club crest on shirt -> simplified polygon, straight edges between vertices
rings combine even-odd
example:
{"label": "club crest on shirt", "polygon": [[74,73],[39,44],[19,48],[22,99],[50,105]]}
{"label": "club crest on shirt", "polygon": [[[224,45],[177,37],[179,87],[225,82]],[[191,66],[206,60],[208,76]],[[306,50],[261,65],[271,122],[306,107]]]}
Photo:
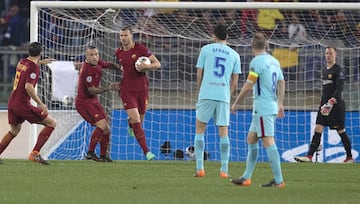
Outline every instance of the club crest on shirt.
{"label": "club crest on shirt", "polygon": [[332,79],[332,74],[328,74],[328,79]]}
{"label": "club crest on shirt", "polygon": [[99,116],[99,114],[95,114],[95,118],[98,118]]}
{"label": "club crest on shirt", "polygon": [[138,58],[137,57],[136,54],[132,54],[131,58],[134,59]]}
{"label": "club crest on shirt", "polygon": [[31,73],[30,76],[31,79],[35,79],[36,77],[36,73]]}
{"label": "club crest on shirt", "polygon": [[87,76],[86,79],[86,80],[88,83],[92,82],[92,77],[91,76]]}

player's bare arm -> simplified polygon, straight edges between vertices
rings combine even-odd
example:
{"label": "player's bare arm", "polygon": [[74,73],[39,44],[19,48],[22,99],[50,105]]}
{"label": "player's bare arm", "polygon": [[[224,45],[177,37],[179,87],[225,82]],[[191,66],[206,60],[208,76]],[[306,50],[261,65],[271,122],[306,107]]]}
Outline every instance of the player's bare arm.
{"label": "player's bare arm", "polygon": [[31,83],[26,83],[25,85],[25,89],[27,93],[39,106],[39,109],[40,107],[43,111],[45,115],[46,114],[48,113],[48,110],[46,106],[37,95],[34,87]]}
{"label": "player's bare arm", "polygon": [[197,70],[197,90],[200,90],[201,85],[203,76],[203,69],[199,68]]}
{"label": "player's bare arm", "polygon": [[234,115],[236,111],[236,108],[237,104],[241,102],[245,99],[249,92],[251,92],[254,84],[250,82],[247,81],[243,86],[240,92],[240,93],[231,107],[231,111]]}
{"label": "player's bare arm", "polygon": [[246,82],[243,86],[240,92],[240,93],[231,107],[231,111],[234,115],[236,111],[236,108],[237,104],[241,102],[241,101],[245,99],[245,98],[252,89],[254,84],[255,84],[258,78],[258,74],[256,72],[252,71],[250,71],[247,78]]}
{"label": "player's bare arm", "polygon": [[110,84],[109,83],[108,88],[109,90],[118,92],[120,88],[119,84],[121,83],[119,82],[115,82]]}
{"label": "player's bare arm", "polygon": [[38,63],[39,64],[45,65],[51,63],[55,61],[55,59],[53,58],[44,58],[46,59],[39,60]]}
{"label": "player's bare arm", "polygon": [[114,82],[116,83],[113,83],[107,86],[101,86],[97,87],[93,86],[88,88],[89,93],[92,95],[101,94],[111,90],[116,90],[116,85],[118,88],[118,83]]}
{"label": "player's bare arm", "polygon": [[118,69],[123,70],[121,69],[122,67],[122,66],[118,64],[110,62],[109,63],[109,68],[112,69]]}
{"label": "player's bare arm", "polygon": [[203,69],[199,68],[197,70],[197,95],[199,95],[201,85],[203,77]]}
{"label": "player's bare arm", "polygon": [[83,62],[76,61],[73,63],[74,65],[75,70],[80,71],[81,68],[83,64]]}
{"label": "player's bare arm", "polygon": [[285,82],[284,80],[280,80],[279,82],[278,80],[278,88],[277,92],[278,102],[278,116],[276,117],[280,118],[283,118],[284,116],[284,110],[283,103],[285,92]]}
{"label": "player's bare arm", "polygon": [[238,81],[239,75],[237,74],[232,74],[231,80],[230,91],[230,96],[234,96],[233,95],[238,85]]}

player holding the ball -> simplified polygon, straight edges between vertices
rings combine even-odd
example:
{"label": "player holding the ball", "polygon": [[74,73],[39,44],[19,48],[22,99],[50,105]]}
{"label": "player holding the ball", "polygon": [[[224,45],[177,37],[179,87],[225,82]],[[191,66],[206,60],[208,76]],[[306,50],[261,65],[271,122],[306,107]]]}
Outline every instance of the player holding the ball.
{"label": "player holding the ball", "polygon": [[[85,53],[86,60],[82,64],[80,71],[77,89],[77,93],[75,104],[76,109],[83,118],[92,125],[96,127],[92,133],[88,151],[85,157],[86,160],[92,160],[102,162],[113,162],[107,154],[106,156],[109,143],[110,133],[110,128],[107,116],[103,107],[99,102],[97,94],[100,94],[110,90],[116,90],[116,82],[105,87],[100,86],[103,68],[120,69],[120,65],[99,59],[99,53],[97,48],[93,46],[89,46]],[[98,143],[100,143],[100,159],[95,152],[95,148]]]}
{"label": "player holding the ball", "polygon": [[308,152],[306,156],[295,156],[294,159],[299,162],[312,162],[313,155],[319,146],[321,141],[321,136],[323,132],[324,127],[327,126],[331,129],[336,129],[336,130],[340,137],[346,152],[346,157],[343,163],[353,163],[354,161],[351,151],[351,142],[345,130],[345,103],[342,97],[342,93],[344,86],[345,79],[346,79],[344,71],[341,66],[336,63],[336,47],[330,44],[325,51],[325,56],[327,67],[322,70],[322,83],[323,87],[322,91],[321,104],[318,111],[314,133]]}
{"label": "player holding the ball", "polygon": [[[158,59],[151,52],[148,48],[143,45],[133,41],[133,34],[129,26],[121,29],[119,34],[121,45],[116,51],[115,55],[122,66],[123,73],[123,77],[120,84],[119,96],[121,97],[124,108],[126,110],[128,117],[128,131],[130,135],[135,137],[142,149],[144,154],[148,160],[153,160],[155,156],[149,149],[146,142],[146,137],[142,125],[144,121],[144,118],[148,101],[148,91],[149,87],[146,72],[147,71],[160,69],[161,65]],[[140,63],[135,66],[136,63],[140,57],[145,57],[149,58],[151,63]]]}

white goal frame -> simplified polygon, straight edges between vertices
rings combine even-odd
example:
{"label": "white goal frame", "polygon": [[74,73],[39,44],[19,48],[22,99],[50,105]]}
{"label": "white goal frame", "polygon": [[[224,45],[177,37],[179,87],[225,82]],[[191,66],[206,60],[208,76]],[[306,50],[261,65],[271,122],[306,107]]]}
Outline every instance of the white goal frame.
{"label": "white goal frame", "polygon": [[[341,9],[348,10],[360,10],[360,3],[303,3],[295,2],[291,3],[280,2],[276,3],[272,2],[204,2],[137,2],[124,1],[110,2],[97,1],[95,2],[91,1],[86,3],[77,1],[31,1],[30,10],[30,42],[38,41],[39,19],[38,20],[39,9],[46,8],[117,8],[152,9],[213,9],[287,9],[307,10],[312,9],[332,9],[337,10]],[[36,141],[40,126],[32,125],[31,129],[29,146],[30,150],[34,145]]]}

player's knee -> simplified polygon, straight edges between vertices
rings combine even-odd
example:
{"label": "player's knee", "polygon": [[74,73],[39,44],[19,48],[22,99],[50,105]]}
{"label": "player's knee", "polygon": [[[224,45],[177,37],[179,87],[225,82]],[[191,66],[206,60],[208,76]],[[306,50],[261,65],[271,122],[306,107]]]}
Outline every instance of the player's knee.
{"label": "player's knee", "polygon": [[52,126],[53,124],[54,129],[55,128],[57,124],[55,120],[54,119]]}
{"label": "player's knee", "polygon": [[97,127],[103,130],[103,133],[109,132],[109,126],[105,120],[101,120],[99,121],[95,124],[96,126]]}
{"label": "player's knee", "polygon": [[46,125],[53,128],[57,127],[56,126],[56,121],[55,120],[52,120]]}
{"label": "player's knee", "polygon": [[14,125],[16,126],[12,125],[11,125],[9,133],[14,137],[16,137],[20,131],[21,129],[21,125]]}
{"label": "player's knee", "polygon": [[130,123],[132,124],[137,123],[141,123],[141,119],[139,118],[130,118]]}
{"label": "player's knee", "polygon": [[48,127],[55,128],[56,126],[56,121],[50,117],[45,118],[42,122],[39,123],[43,125],[44,125]]}
{"label": "player's knee", "polygon": [[110,130],[109,127],[106,127],[103,132],[103,134],[110,134]]}
{"label": "player's knee", "polygon": [[17,136],[20,131],[21,130],[10,130],[9,132],[10,134],[13,138]]}

